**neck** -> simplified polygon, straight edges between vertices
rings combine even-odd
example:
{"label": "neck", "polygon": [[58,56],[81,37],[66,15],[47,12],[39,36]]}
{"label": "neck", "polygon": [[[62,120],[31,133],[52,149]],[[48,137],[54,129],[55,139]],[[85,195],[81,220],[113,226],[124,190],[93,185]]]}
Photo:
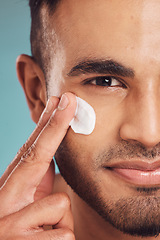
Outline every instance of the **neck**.
{"label": "neck", "polygon": [[[76,240],[106,240],[118,240],[116,239],[123,240],[129,240],[127,239],[134,240],[139,240],[143,238],[140,237],[134,237],[123,233],[112,226],[107,222],[92,209],[80,198],[68,187],[68,191],[67,192],[70,197],[71,201],[73,215],[74,219],[75,231]],[[142,239],[144,240],[152,240],[156,238],[154,237],[147,237]],[[160,236],[155,239],[160,240]]]}

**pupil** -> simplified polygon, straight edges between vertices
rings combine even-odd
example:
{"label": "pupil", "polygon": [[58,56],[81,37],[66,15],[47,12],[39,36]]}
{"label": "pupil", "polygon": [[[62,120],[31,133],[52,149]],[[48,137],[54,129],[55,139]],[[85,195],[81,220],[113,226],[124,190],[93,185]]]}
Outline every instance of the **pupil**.
{"label": "pupil", "polygon": [[98,85],[105,86],[111,86],[111,78],[107,77],[109,78],[103,78],[105,77],[101,78],[98,78],[96,81],[97,86]]}

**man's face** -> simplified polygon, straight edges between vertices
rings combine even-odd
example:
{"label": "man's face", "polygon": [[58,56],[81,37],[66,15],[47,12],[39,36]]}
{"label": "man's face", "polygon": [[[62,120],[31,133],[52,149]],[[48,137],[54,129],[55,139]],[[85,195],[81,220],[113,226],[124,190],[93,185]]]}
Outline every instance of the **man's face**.
{"label": "man's face", "polygon": [[[92,134],[88,136],[76,134],[70,129],[56,154],[56,159],[62,175],[75,191],[94,209],[103,217],[121,231],[135,235],[153,235],[159,232],[160,212],[160,190],[159,177],[144,177],[140,180],[141,173],[147,168],[151,170],[154,166],[149,164],[159,160],[160,146],[160,126],[159,122],[160,114],[160,1],[154,0],[145,0],[141,1],[135,0],[84,0],[80,1],[70,0],[62,0],[54,16],[53,26],[58,40],[57,51],[53,58],[53,65],[50,72],[49,95],[59,95],[67,91],[72,92],[86,101],[93,107],[96,113],[96,127]],[[136,168],[142,171],[129,170],[117,172],[117,168]]]}

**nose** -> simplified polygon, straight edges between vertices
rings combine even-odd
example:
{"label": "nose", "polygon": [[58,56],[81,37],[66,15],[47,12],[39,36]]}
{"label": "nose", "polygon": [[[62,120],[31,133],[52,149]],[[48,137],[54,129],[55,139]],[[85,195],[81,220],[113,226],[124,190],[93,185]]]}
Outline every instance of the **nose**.
{"label": "nose", "polygon": [[139,142],[148,148],[152,148],[160,142],[160,96],[156,88],[149,88],[147,89],[143,89],[143,91],[139,92],[132,92],[128,98],[125,106],[124,113],[123,122],[120,129],[120,137],[124,140],[134,140]]}

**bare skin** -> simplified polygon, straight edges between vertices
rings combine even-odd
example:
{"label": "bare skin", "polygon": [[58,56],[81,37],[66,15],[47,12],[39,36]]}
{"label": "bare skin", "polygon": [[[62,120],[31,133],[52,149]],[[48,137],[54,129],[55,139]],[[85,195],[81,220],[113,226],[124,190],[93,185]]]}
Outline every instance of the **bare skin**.
{"label": "bare skin", "polygon": [[[160,197],[159,183],[149,182],[141,184],[134,180],[130,182],[109,170],[107,164],[117,164],[123,160],[129,164],[136,161],[153,167],[153,161],[159,161],[160,144],[160,103],[159,98],[160,54],[160,1],[154,0],[115,0],[111,1],[103,0],[84,0],[80,1],[70,0],[62,0],[53,17],[47,18],[47,11],[45,7],[42,12],[44,19],[50,21],[50,26],[56,35],[57,39],[56,51],[52,57],[51,68],[48,74],[49,87],[46,91],[44,75],[39,66],[29,56],[21,55],[17,61],[17,67],[18,77],[25,93],[33,121],[37,124],[47,101],[47,91],[50,98],[53,94],[55,103],[51,111],[57,107],[59,97],[65,92],[71,92],[85,100],[92,105],[96,113],[96,126],[94,132],[89,136],[77,135],[67,126],[74,115],[75,108],[74,95],[68,93],[71,107],[61,112],[61,116],[57,121],[55,114],[53,123],[44,128],[51,113],[35,132],[29,141],[20,152],[15,161],[9,169],[9,174],[19,161],[21,162],[0,191],[3,209],[1,221],[8,223],[0,225],[1,238],[5,239],[5,232],[9,232],[11,222],[18,222],[13,230],[12,238],[8,235],[8,239],[28,239],[32,237],[24,235],[24,227],[28,234],[38,234],[39,239],[50,239],[56,239],[56,229],[50,231],[52,238],[47,237],[47,232],[34,232],[35,228],[42,231],[41,225],[54,225],[60,222],[60,236],[64,239],[68,237],[61,232],[61,219],[63,219],[62,228],[67,228],[67,233],[73,231],[73,225],[71,214],[66,205],[62,214],[56,204],[60,203],[59,197],[66,203],[66,195],[62,197],[61,192],[67,193],[71,202],[74,221],[74,234],[77,240],[129,240],[139,240],[142,236],[132,236],[125,233],[112,226],[110,222],[104,220],[94,205],[97,197],[102,206],[109,203],[116,203],[121,199],[127,200],[132,198],[136,203],[132,209],[136,214],[143,208],[137,205],[136,199],[143,200],[145,208],[143,212],[152,219],[159,219],[159,208],[152,214],[155,204],[151,210],[147,204],[147,198],[152,203]],[[56,160],[65,179],[71,186],[67,185],[61,176],[57,176],[55,180],[54,191],[61,195],[54,195],[48,196],[53,206],[53,213],[47,206],[47,198],[42,199],[42,218],[35,214],[32,206],[38,202],[33,203],[33,196],[48,168],[54,154],[56,154]],[[127,69],[125,77],[122,72],[102,73],[102,63],[112,59]],[[83,61],[95,61],[101,63],[101,72],[92,68],[92,72],[83,71],[75,72],[75,66]],[[46,193],[37,194],[36,200],[50,194],[54,177],[52,169],[46,174],[45,186],[50,186]],[[42,160],[42,165],[30,160],[34,158],[32,154],[26,155],[25,161],[21,161],[21,156],[35,142],[33,149]],[[101,76],[112,77],[112,84],[108,86],[95,79]],[[58,147],[62,141],[62,147],[67,146],[67,151],[62,155]],[[31,227],[27,216],[35,216],[35,221]],[[108,161],[110,148],[114,149],[113,157]],[[1,179],[1,187],[7,178],[8,172]],[[126,220],[131,219],[134,225],[136,219],[127,215]],[[74,172],[69,169],[80,170],[75,179]],[[81,188],[77,189],[74,185],[76,179]],[[108,215],[107,208],[101,209],[104,215]],[[149,236],[142,239],[151,240],[155,238]],[[64,116],[68,109],[68,118]],[[68,236],[74,239],[73,233]],[[143,217],[141,222],[148,218]],[[88,205],[86,197],[89,196]],[[41,171],[36,170],[40,166]]]}
{"label": "bare skin", "polygon": [[[52,195],[54,180],[54,163],[52,162],[52,158],[59,144],[62,140],[68,128],[68,124],[71,120],[73,118],[76,105],[74,94],[66,94],[67,101],[65,100],[66,107],[61,105],[57,108],[59,100],[54,97],[51,98],[47,108],[44,111],[39,121],[35,130],[27,141],[20,150],[15,158],[2,177],[0,183],[1,187],[0,194],[1,204],[0,225],[0,239],[48,239],[65,239],[67,240],[74,239],[73,228],[73,219],[70,206],[70,198],[64,193],[56,194]],[[52,229],[45,231],[45,226],[50,225],[55,226],[54,231]],[[57,109],[56,113],[52,117],[53,110]]]}

